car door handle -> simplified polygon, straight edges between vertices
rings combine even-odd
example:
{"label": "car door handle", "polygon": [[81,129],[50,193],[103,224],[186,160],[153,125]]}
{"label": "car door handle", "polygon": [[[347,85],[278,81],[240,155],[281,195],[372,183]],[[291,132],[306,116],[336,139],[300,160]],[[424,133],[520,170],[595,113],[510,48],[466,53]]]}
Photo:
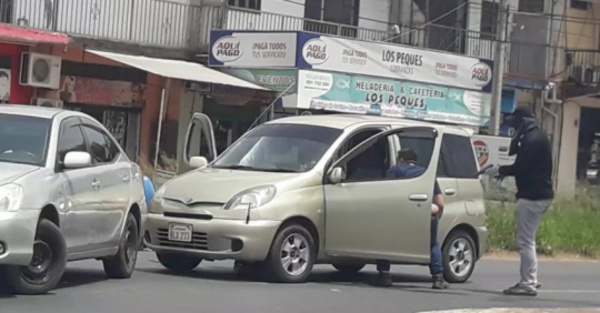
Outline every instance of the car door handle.
{"label": "car door handle", "polygon": [[92,188],[96,189],[97,190],[101,188],[101,184],[100,182],[95,180],[95,182],[94,180],[91,184]]}
{"label": "car door handle", "polygon": [[412,201],[423,202],[428,200],[428,195],[424,194],[414,194],[409,196],[409,200]]}
{"label": "car door handle", "polygon": [[456,194],[456,190],[454,189],[445,189],[444,192],[446,195],[451,196],[455,195]]}
{"label": "car door handle", "polygon": [[125,175],[122,179],[124,183],[125,182],[126,183],[130,182],[130,177],[129,175]]}

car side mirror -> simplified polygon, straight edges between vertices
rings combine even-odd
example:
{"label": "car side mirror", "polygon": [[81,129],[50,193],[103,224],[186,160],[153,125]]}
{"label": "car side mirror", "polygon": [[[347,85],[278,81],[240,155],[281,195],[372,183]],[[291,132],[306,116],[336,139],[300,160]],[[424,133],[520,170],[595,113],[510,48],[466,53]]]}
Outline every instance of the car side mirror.
{"label": "car side mirror", "polygon": [[64,158],[63,162],[63,166],[67,169],[74,169],[85,168],[91,166],[91,155],[87,152],[73,151],[67,153]]}
{"label": "car side mirror", "polygon": [[202,168],[207,166],[208,165],[208,161],[205,157],[201,156],[195,156],[190,158],[189,165],[194,168]]}
{"label": "car side mirror", "polygon": [[329,174],[329,181],[335,184],[342,182],[346,177],[344,170],[340,167],[335,167]]}

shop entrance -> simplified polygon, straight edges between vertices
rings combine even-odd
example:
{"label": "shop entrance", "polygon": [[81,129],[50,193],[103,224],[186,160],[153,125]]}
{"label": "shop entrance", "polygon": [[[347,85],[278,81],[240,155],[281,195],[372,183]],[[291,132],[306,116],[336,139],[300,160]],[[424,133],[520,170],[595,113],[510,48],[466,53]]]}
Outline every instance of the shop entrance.
{"label": "shop entrance", "polygon": [[600,109],[590,108],[581,108],[577,162],[577,181],[580,183],[600,184],[600,163]]}

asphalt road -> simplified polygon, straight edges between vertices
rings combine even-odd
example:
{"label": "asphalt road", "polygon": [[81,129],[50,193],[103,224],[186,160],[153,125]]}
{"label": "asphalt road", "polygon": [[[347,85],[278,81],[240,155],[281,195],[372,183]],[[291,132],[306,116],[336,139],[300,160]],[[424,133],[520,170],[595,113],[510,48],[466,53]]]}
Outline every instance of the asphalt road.
{"label": "asphalt road", "polygon": [[316,267],[310,283],[295,285],[270,284],[248,278],[239,278],[233,271],[231,262],[205,262],[190,276],[177,276],[169,273],[158,264],[154,255],[144,251],[140,256],[137,273],[129,280],[106,280],[100,262],[90,261],[71,263],[59,288],[50,294],[42,296],[24,296],[0,295],[0,313],[147,313],[162,312],[175,313],[184,312],[267,313],[276,312],[297,313],[412,312],[466,308],[515,307],[541,308],[564,307],[579,308],[600,307],[600,263],[568,262],[547,261],[540,264],[541,279],[543,286],[536,298],[526,297],[510,297],[502,295],[500,290],[515,283],[518,263],[514,261],[486,260],[479,263],[470,283],[451,286],[449,290],[435,291],[430,289],[427,267],[394,267],[395,286],[390,288],[379,288],[368,285],[369,276],[375,273],[374,267],[368,267],[355,279],[342,278],[331,266],[321,265]]}

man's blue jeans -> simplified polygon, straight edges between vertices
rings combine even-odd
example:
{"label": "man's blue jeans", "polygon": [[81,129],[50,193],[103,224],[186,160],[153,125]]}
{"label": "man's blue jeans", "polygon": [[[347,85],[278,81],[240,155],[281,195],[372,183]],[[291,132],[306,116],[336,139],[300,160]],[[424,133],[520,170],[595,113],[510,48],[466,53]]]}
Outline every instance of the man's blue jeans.
{"label": "man's blue jeans", "polygon": [[431,255],[430,272],[432,276],[443,275],[443,260],[441,248],[439,244],[437,239],[439,220],[439,216],[431,216]]}
{"label": "man's blue jeans", "polygon": [[[443,275],[443,264],[442,253],[441,248],[437,240],[437,236],[439,221],[439,217],[433,215],[431,218],[431,255],[430,272],[432,276]],[[391,266],[389,261],[383,260],[377,260],[377,270],[380,272],[389,272]]]}

